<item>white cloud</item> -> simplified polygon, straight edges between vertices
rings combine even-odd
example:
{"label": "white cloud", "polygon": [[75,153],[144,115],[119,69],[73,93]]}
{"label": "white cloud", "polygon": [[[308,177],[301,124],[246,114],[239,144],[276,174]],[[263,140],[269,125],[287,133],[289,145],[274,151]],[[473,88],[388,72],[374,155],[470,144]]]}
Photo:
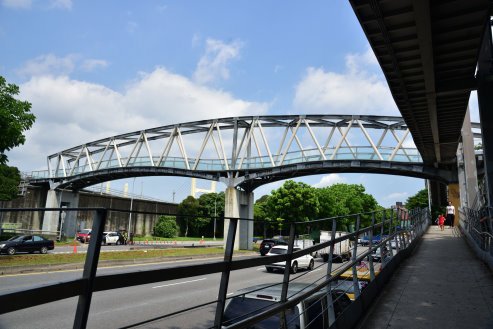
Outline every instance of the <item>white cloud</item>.
{"label": "white cloud", "polygon": [[396,193],[392,193],[385,196],[383,198],[384,201],[394,201],[393,203],[398,202],[396,201],[405,202],[409,196],[409,193],[407,192],[394,192]]}
{"label": "white cloud", "polygon": [[72,0],[55,0],[45,1],[35,0],[37,1],[29,0],[2,0],[2,5],[9,8],[16,9],[32,9],[35,2],[38,6],[42,6],[51,9],[64,9],[68,10],[72,9],[73,4]]}
{"label": "white cloud", "polygon": [[309,113],[354,114],[361,114],[400,115],[394,102],[386,82],[381,75],[370,72],[378,66],[371,49],[363,54],[351,54],[346,57],[346,73],[338,73],[326,71],[322,68],[309,67],[301,82],[296,87],[294,102],[294,106],[298,112]]}
{"label": "white cloud", "polygon": [[108,62],[104,60],[98,59],[86,59],[88,60],[84,60],[81,65],[81,68],[86,71],[92,71],[97,68],[104,68],[108,66]]}
{"label": "white cloud", "polygon": [[2,0],[2,5],[5,7],[16,9],[30,9],[32,6],[32,0]]}
{"label": "white cloud", "polygon": [[226,80],[229,79],[229,71],[228,64],[234,59],[238,57],[242,46],[241,42],[237,41],[227,44],[219,40],[207,39],[206,42],[206,51],[199,61],[194,76],[194,80],[198,83],[203,84],[220,79]]}
{"label": "white cloud", "polygon": [[318,183],[312,185],[316,188],[321,188],[330,186],[339,183],[344,183],[346,182],[345,178],[337,174],[330,174],[322,177]]}
{"label": "white cloud", "polygon": [[51,0],[50,3],[52,8],[66,9],[68,10],[72,9],[72,4],[73,6],[72,0]]}
{"label": "white cloud", "polygon": [[266,114],[268,105],[264,103],[256,103],[234,98],[231,94],[197,85],[185,77],[171,73],[163,68],[157,68],[153,72],[142,74],[121,93],[99,84],[85,82],[71,79],[66,76],[36,76],[20,86],[21,94],[19,98],[29,100],[32,104],[32,111],[37,117],[36,122],[31,130],[27,132],[27,141],[25,145],[14,149],[9,155],[10,164],[28,170],[45,167],[46,156],[62,150],[101,138],[109,137],[116,134],[135,131],[169,124],[222,117]]}
{"label": "white cloud", "polygon": [[59,75],[65,75],[73,72],[77,58],[77,55],[71,54],[64,57],[58,57],[52,54],[47,54],[39,56],[34,59],[27,61],[24,65],[18,72],[21,76],[37,76],[50,74]]}
{"label": "white cloud", "polygon": [[53,76],[68,75],[80,68],[82,71],[92,71],[98,68],[103,68],[108,65],[107,61],[99,59],[82,59],[82,56],[78,54],[70,54],[64,57],[59,57],[52,54],[45,54],[28,61],[16,72],[20,75],[29,77],[36,76],[55,75]]}

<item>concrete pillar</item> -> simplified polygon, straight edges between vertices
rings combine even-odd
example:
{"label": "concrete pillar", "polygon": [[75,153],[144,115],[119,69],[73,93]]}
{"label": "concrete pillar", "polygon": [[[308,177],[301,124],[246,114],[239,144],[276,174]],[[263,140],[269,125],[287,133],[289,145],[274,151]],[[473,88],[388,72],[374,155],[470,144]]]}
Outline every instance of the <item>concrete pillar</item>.
{"label": "concrete pillar", "polygon": [[448,190],[448,201],[450,201],[455,208],[456,212],[455,210],[454,226],[457,226],[459,222],[459,210],[458,212],[460,205],[460,191],[459,184],[457,183],[452,183],[454,184],[450,184],[447,186]]}
{"label": "concrete pillar", "polygon": [[[240,220],[238,224],[238,228],[236,232],[234,248],[236,250],[252,250],[253,224],[254,192],[249,193],[237,190],[233,187],[228,187],[225,192],[225,217],[242,218],[251,219],[253,220]],[[229,227],[229,219],[225,218],[224,225],[224,231],[226,237]]]}
{"label": "concrete pillar", "polygon": [[477,178],[477,173],[476,160],[474,146],[474,137],[472,131],[470,119],[470,113],[468,107],[464,120],[463,126],[461,131],[462,139],[462,143],[459,144],[459,148],[457,153],[458,165],[458,171],[460,191],[461,196],[460,200],[461,207],[474,208],[480,206],[477,201],[477,197],[479,193]]}
{"label": "concrete pillar", "polygon": [[[76,231],[80,229],[76,223],[77,217],[77,212],[73,211],[65,211],[61,213],[58,211],[47,211],[44,213],[42,231],[55,232],[60,229],[60,220],[63,219],[62,232],[63,236],[75,236]],[[79,197],[79,193],[77,192],[68,191],[53,189],[49,189],[47,193],[45,208],[58,208],[62,207],[67,208],[74,208],[78,207]]]}
{"label": "concrete pillar", "polygon": [[485,27],[485,32],[479,56],[477,72],[477,80],[478,84],[477,93],[481,127],[482,141],[484,160],[484,166],[486,183],[487,201],[488,206],[493,206],[493,110],[493,73],[493,49],[492,42],[491,27],[488,21]]}
{"label": "concrete pillar", "polygon": [[[46,211],[44,214],[43,221],[42,230],[46,232],[53,232],[57,231],[59,215],[59,211]],[[45,208],[56,208],[60,207],[59,192],[54,189],[50,189],[47,193]]]}
{"label": "concrete pillar", "polygon": [[447,189],[446,191],[447,186],[445,184],[435,181],[430,181],[429,187],[430,187],[431,200],[431,204],[434,206],[445,206],[447,203]]}

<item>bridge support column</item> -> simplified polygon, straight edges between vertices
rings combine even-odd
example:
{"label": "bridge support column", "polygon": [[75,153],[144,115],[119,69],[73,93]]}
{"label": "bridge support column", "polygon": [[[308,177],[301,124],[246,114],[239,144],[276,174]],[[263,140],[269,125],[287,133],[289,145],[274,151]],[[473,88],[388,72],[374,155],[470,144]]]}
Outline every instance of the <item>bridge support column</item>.
{"label": "bridge support column", "polygon": [[478,87],[477,91],[481,128],[484,163],[485,179],[487,203],[488,206],[493,206],[493,110],[493,73],[493,52],[491,28],[489,19],[485,27],[485,33],[483,37],[482,46],[479,55],[477,74]]}
{"label": "bridge support column", "polygon": [[225,211],[224,232],[228,232],[229,224],[229,220],[227,217],[251,219],[252,220],[240,220],[238,223],[238,227],[236,232],[234,248],[236,250],[252,250],[253,225],[254,192],[249,193],[237,190],[233,187],[227,187],[225,193]]}
{"label": "bridge support column", "polygon": [[[61,236],[75,236],[76,232],[81,228],[77,226],[76,220],[77,220],[77,211],[45,211],[43,218],[42,230],[52,232],[61,231]],[[51,189],[47,191],[47,194],[45,208],[63,208],[78,207],[79,199],[79,193],[70,191]]]}
{"label": "bridge support column", "polygon": [[476,199],[479,193],[477,178],[477,173],[476,160],[474,146],[474,140],[471,127],[469,107],[468,107],[464,120],[463,126],[461,131],[462,139],[457,152],[458,173],[460,192],[460,207],[474,208],[479,205]]}
{"label": "bridge support column", "polygon": [[459,212],[458,210],[460,206],[460,191],[459,184],[455,183],[447,185],[448,198],[448,202],[449,200],[455,208],[456,209],[455,214],[455,216],[453,226],[457,226],[459,222]]}

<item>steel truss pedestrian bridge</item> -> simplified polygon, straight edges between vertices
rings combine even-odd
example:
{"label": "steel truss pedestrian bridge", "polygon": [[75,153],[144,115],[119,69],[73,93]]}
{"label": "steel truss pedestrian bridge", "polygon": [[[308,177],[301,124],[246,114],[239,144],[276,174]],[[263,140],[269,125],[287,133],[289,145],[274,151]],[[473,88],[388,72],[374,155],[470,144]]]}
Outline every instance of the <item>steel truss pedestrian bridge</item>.
{"label": "steel truss pedestrian bridge", "polygon": [[250,192],[259,186],[275,181],[294,177],[327,173],[371,172],[425,178],[448,183],[455,180],[452,171],[445,170],[423,165],[422,159],[409,135],[408,127],[401,117],[388,116],[340,115],[270,115],[223,118],[175,124],[118,135],[79,145],[48,156],[48,171],[33,172],[31,183],[40,184],[51,182],[62,188],[78,189],[105,181],[136,176],[181,176],[223,181],[226,185]]}

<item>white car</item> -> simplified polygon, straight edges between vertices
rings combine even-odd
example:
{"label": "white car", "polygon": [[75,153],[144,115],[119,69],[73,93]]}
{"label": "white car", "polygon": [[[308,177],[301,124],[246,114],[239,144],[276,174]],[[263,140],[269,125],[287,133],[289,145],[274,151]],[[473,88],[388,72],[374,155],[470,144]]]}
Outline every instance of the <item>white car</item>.
{"label": "white car", "polygon": [[121,241],[120,238],[120,234],[117,233],[119,232],[103,232],[103,241],[102,239],[103,244],[109,244],[107,245],[115,244],[119,245]]}
{"label": "white car", "polygon": [[[308,254],[291,260],[291,265],[291,269],[290,269],[293,274],[297,272],[299,268],[305,268],[308,270],[312,270],[314,267],[314,258]],[[266,256],[270,256],[283,254],[287,254],[288,246],[282,245],[279,245],[272,247]],[[285,262],[283,261],[281,262],[273,263],[265,266],[268,272],[272,272],[277,269],[284,270],[285,266]],[[293,247],[293,253],[302,249],[298,247]]]}

